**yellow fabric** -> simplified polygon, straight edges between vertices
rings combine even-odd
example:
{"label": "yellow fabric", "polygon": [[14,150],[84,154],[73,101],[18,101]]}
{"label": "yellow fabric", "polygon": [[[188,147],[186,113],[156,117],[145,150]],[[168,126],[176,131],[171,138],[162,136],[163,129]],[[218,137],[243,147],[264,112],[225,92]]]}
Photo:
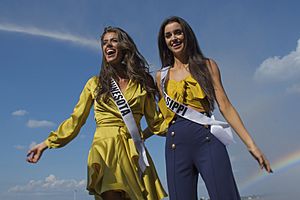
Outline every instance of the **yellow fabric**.
{"label": "yellow fabric", "polygon": [[[209,111],[209,104],[206,95],[201,87],[195,79],[190,75],[184,79],[180,81],[178,81],[170,79],[166,82],[166,91],[169,96],[174,100],[178,102],[188,106],[192,108],[196,108],[197,110],[205,112]],[[160,110],[165,120],[165,123],[168,124],[171,122],[175,115],[175,113],[171,111],[171,110],[167,108],[164,98],[161,98],[158,104]]]}
{"label": "yellow fabric", "polygon": [[[88,158],[88,175],[87,188],[92,195],[99,196],[104,192],[110,190],[122,190],[126,192],[126,196],[132,200],[144,200],[142,199],[153,200],[162,199],[166,194],[160,182],[150,155],[146,153],[150,164],[140,179],[138,164],[138,154],[133,141],[123,121],[120,113],[111,96],[107,103],[102,102],[99,104],[95,99],[95,91],[98,79],[97,77],[92,77],[86,84],[83,90],[71,116],[61,124],[56,131],[51,132],[46,141],[45,141],[49,148],[58,148],[64,146],[76,136],[85,122],[91,108],[94,103],[94,113],[97,126]],[[167,129],[162,126],[163,120],[156,108],[154,97],[148,95],[144,89],[138,84],[129,80],[127,88],[123,94],[132,110],[135,119],[140,130],[140,120],[144,115],[151,131],[156,134],[162,133]]]}

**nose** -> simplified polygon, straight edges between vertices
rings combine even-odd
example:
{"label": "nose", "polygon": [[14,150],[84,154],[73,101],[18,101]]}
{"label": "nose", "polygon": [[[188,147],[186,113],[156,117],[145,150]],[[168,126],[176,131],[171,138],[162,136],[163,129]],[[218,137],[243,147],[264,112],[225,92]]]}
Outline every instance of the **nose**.
{"label": "nose", "polygon": [[172,34],[171,39],[173,41],[178,39],[176,35],[174,34]]}
{"label": "nose", "polygon": [[113,46],[111,41],[109,41],[106,43],[106,47],[112,47]]}
{"label": "nose", "polygon": [[112,42],[109,40],[108,42],[107,40],[107,44],[106,42],[107,46],[112,46]]}

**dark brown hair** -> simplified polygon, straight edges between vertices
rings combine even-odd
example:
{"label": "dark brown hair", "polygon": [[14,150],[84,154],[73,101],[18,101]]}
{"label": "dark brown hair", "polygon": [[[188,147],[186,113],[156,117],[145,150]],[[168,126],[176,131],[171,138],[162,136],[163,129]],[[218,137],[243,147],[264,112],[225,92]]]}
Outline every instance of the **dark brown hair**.
{"label": "dark brown hair", "polygon": [[[132,39],[125,31],[120,28],[116,27],[106,27],[101,37],[101,48],[103,45],[103,38],[105,34],[109,32],[113,32],[117,34],[121,53],[123,56],[122,60],[120,64],[127,70],[125,76],[131,80],[139,84],[146,90],[148,94],[156,95],[156,87],[154,81],[152,77],[149,73],[149,67],[147,62],[143,56],[141,55]],[[98,85],[96,91],[96,99],[99,103],[103,98],[103,102],[107,102],[110,85],[111,78],[114,78],[117,82],[118,78],[117,70],[110,66],[106,61],[103,53],[101,68],[99,76],[99,80]]]}
{"label": "dark brown hair", "polygon": [[208,62],[209,64],[209,59],[205,57],[199,47],[197,39],[192,29],[187,22],[183,19],[177,16],[173,16],[164,20],[160,28],[158,37],[158,41],[159,51],[162,67],[173,66],[174,62],[174,55],[169,49],[165,41],[165,26],[173,22],[177,22],[181,25],[184,36],[184,52],[188,59],[189,69],[190,72],[193,77],[199,83],[201,87],[204,91],[207,97],[209,103],[210,111],[214,111],[214,103],[216,98],[211,76],[207,66]]}

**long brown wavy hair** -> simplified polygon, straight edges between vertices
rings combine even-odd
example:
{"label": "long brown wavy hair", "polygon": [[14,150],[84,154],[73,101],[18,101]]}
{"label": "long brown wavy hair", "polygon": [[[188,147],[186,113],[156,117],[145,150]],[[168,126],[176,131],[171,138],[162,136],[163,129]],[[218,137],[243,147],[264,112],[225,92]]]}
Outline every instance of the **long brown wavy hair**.
{"label": "long brown wavy hair", "polygon": [[[147,91],[148,95],[156,95],[156,87],[154,81],[152,77],[149,73],[149,66],[145,58],[141,55],[132,39],[125,31],[120,28],[116,27],[109,27],[111,26],[105,28],[103,33],[101,36],[101,48],[103,45],[103,38],[105,34],[109,32],[113,32],[117,34],[118,38],[119,46],[121,53],[123,57],[120,64],[124,67],[126,72],[125,77],[141,85],[143,89]],[[102,52],[102,61],[101,68],[99,76],[99,79],[96,91],[96,100],[99,102],[103,101],[107,103],[109,95],[110,81],[112,77],[117,81],[119,78],[118,74],[115,68],[108,63],[107,63],[105,59],[104,52]]]}
{"label": "long brown wavy hair", "polygon": [[165,26],[173,22],[177,22],[181,25],[184,36],[184,52],[188,59],[188,64],[189,70],[193,78],[199,83],[201,87],[204,91],[207,97],[209,104],[210,111],[214,111],[214,103],[216,98],[211,76],[207,66],[209,59],[205,57],[199,47],[197,39],[192,29],[189,25],[185,20],[181,18],[176,16],[172,16],[172,17],[165,19],[162,24],[159,31],[158,40],[159,52],[162,65],[162,68],[169,66],[174,66],[174,58],[173,54],[169,49],[165,41]]}

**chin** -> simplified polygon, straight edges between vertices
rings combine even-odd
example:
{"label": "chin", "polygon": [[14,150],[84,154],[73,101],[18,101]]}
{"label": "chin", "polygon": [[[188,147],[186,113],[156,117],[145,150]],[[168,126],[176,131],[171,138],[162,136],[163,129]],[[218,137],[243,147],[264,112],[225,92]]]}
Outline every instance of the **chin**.
{"label": "chin", "polygon": [[174,52],[173,53],[174,56],[179,56],[183,54],[183,51],[176,51]]}
{"label": "chin", "polygon": [[110,60],[112,61],[108,61],[107,63],[112,66],[115,65],[117,65],[121,63],[115,60]]}
{"label": "chin", "polygon": [[116,59],[114,58],[108,58],[110,59],[106,59],[106,61],[108,64],[112,64],[116,62]]}

